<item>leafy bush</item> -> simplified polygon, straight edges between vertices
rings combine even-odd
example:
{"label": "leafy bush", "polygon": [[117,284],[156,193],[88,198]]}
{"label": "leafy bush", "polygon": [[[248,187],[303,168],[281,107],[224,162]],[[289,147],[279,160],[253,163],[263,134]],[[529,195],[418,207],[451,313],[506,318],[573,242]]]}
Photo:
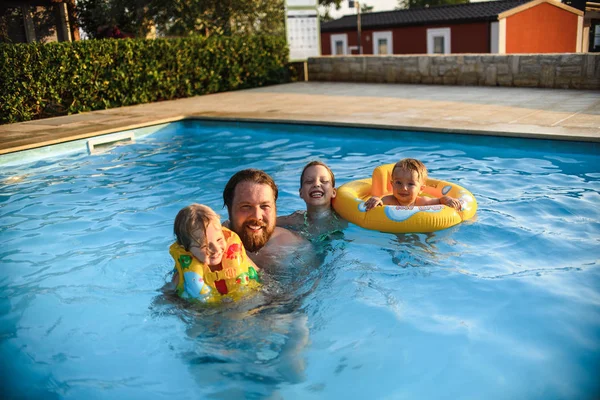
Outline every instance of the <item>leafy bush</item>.
{"label": "leafy bush", "polygon": [[173,39],[92,40],[43,44],[0,44],[0,123],[9,123],[82,112],[247,88],[289,81],[288,52],[284,38],[271,36],[196,37]]}

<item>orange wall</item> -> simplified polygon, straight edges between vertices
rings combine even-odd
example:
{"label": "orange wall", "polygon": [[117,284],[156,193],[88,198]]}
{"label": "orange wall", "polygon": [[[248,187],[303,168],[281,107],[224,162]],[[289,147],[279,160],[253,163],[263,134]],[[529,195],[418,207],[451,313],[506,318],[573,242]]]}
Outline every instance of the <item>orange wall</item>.
{"label": "orange wall", "polygon": [[542,3],[536,6],[513,15],[506,18],[506,53],[549,53],[576,52],[577,30],[577,15],[547,3]]}

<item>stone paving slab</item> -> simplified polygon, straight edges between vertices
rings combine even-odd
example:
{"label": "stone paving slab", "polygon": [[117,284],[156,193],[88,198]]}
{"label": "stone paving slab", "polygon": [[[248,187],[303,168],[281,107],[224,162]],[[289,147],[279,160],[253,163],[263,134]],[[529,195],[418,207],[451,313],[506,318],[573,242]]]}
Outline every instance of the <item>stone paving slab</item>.
{"label": "stone paving slab", "polygon": [[590,91],[574,90],[422,85],[299,82],[288,84],[112,109],[13,124],[0,125],[0,154],[8,153],[125,130],[191,118],[284,122],[362,126],[417,131],[429,131],[600,142],[600,93]]}

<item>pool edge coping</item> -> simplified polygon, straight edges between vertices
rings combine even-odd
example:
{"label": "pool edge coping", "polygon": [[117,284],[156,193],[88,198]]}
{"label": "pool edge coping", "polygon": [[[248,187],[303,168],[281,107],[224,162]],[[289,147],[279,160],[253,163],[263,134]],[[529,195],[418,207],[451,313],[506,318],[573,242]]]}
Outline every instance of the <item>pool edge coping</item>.
{"label": "pool edge coping", "polygon": [[425,126],[380,124],[376,123],[344,122],[316,119],[268,118],[257,118],[193,114],[169,117],[126,125],[127,124],[100,130],[96,130],[28,144],[0,149],[0,156],[68,142],[112,134],[118,132],[142,128],[151,126],[191,120],[197,120],[277,124],[289,124],[336,127],[356,127],[366,129],[396,130],[401,131],[429,132],[486,136],[493,136],[534,139],[595,143],[600,142],[600,136],[578,135],[571,134],[512,131],[497,131],[478,129],[452,128]]}

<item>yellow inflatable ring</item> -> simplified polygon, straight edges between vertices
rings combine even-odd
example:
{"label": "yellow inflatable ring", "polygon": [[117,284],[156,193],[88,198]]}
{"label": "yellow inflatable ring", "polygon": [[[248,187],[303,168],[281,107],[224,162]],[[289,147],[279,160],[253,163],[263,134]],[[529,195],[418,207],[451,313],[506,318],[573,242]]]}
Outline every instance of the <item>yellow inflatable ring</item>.
{"label": "yellow inflatable ring", "polygon": [[445,229],[472,218],[475,214],[477,209],[477,201],[469,191],[454,183],[433,179],[427,179],[426,186],[421,195],[438,198],[445,195],[459,199],[462,206],[461,211],[442,205],[405,207],[401,206],[388,206],[378,207],[366,212],[363,204],[369,197],[376,196],[381,197],[391,193],[391,174],[394,164],[387,164],[378,167],[374,170],[372,178],[367,178],[346,183],[338,188],[337,195],[333,201],[333,206],[336,212],[345,219],[363,228],[391,233],[425,233]]}

